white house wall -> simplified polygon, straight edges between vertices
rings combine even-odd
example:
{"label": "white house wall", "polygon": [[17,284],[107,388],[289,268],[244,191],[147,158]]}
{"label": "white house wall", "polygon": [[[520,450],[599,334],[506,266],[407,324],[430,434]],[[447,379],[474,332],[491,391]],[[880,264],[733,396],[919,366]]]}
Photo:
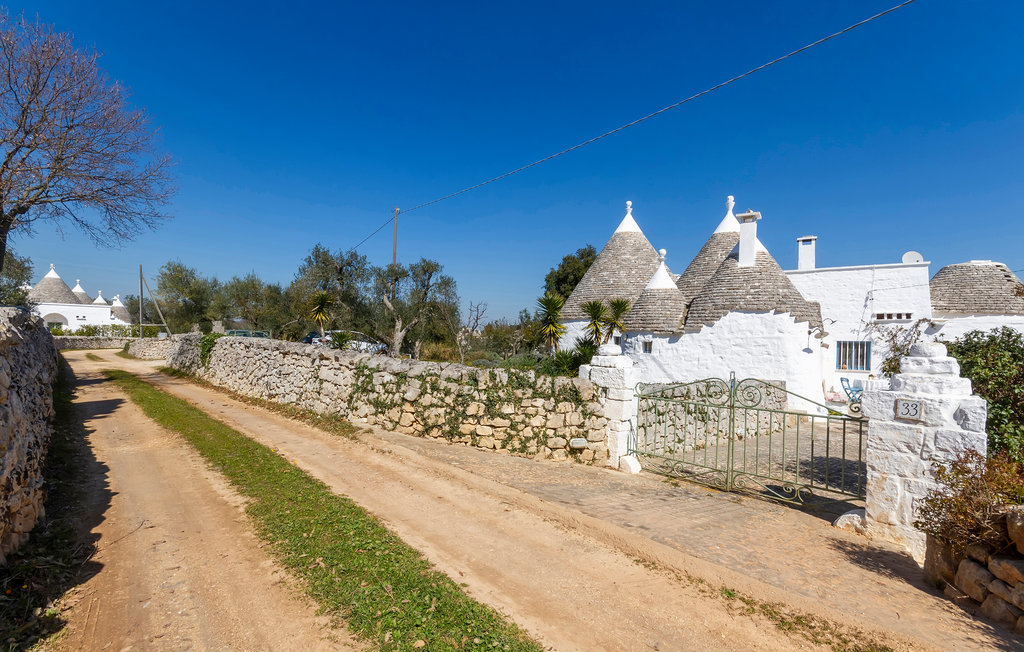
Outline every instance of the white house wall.
{"label": "white house wall", "polygon": [[995,315],[984,315],[945,317],[935,314],[936,320],[935,326],[927,330],[925,334],[937,340],[951,341],[959,338],[968,332],[977,330],[984,333],[1006,326],[1024,334],[1024,316],[1014,315],[999,316]]}
{"label": "white house wall", "polygon": [[559,340],[559,350],[565,351],[574,349],[577,338],[585,337],[584,329],[588,322],[587,320],[574,320],[561,322],[567,329],[565,333]]}
{"label": "white house wall", "polygon": [[126,323],[113,316],[110,305],[94,304],[70,304],[38,303],[33,312],[43,317],[54,314],[58,314],[64,317],[68,328],[73,330],[86,325],[97,325],[95,326]]}
{"label": "white house wall", "polygon": [[[821,372],[826,390],[842,392],[840,378],[864,379],[871,375],[880,376],[882,363],[888,354],[887,346],[880,331],[899,327],[908,328],[920,319],[930,319],[932,315],[929,287],[929,262],[823,268],[807,270],[790,270],[785,273],[807,300],[820,303],[824,329],[828,335],[821,341],[829,346],[821,354]],[[871,341],[871,369],[862,371],[837,369],[837,343],[841,341]],[[909,319],[877,321],[875,317],[878,313],[911,315]]]}
{"label": "white house wall", "polygon": [[[753,378],[770,381],[786,381],[786,389],[818,402],[823,402],[820,369],[820,347],[816,339],[808,337],[807,322],[796,323],[790,314],[731,312],[711,326],[706,326],[696,333],[668,336],[645,333],[626,333],[623,342],[624,353],[634,360],[640,381],[650,383],[687,382],[709,377],[729,378],[730,372],[735,372],[738,379]],[[814,411],[814,406],[794,399],[789,405],[796,409]],[[643,353],[643,342],[652,342],[652,353]]]}

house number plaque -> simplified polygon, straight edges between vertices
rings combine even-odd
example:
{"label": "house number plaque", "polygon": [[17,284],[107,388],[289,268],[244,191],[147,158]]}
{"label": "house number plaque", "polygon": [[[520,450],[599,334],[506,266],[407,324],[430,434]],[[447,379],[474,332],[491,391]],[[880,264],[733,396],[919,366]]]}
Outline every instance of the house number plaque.
{"label": "house number plaque", "polygon": [[895,418],[908,421],[922,421],[924,412],[924,402],[920,400],[902,399],[897,399],[895,407]]}

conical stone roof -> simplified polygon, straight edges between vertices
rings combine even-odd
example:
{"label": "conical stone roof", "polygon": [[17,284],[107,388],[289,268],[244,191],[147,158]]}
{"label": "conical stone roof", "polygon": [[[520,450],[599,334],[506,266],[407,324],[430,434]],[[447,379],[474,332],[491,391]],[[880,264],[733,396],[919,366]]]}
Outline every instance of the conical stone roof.
{"label": "conical stone roof", "polygon": [[131,317],[123,303],[120,300],[119,295],[115,295],[111,304],[111,312],[114,317],[126,323],[131,323]]}
{"label": "conical stone roof", "polygon": [[677,280],[676,284],[683,296],[686,303],[690,303],[710,279],[739,241],[740,224],[733,214],[734,196],[729,196],[727,200],[727,213],[716,229],[683,273]]}
{"label": "conical stone roof", "polygon": [[79,303],[85,304],[89,304],[93,302],[93,299],[85,292],[80,283],[80,279],[76,279],[76,286],[72,289],[72,293],[78,298]]}
{"label": "conical stone roof", "polygon": [[1019,278],[1004,264],[985,260],[949,265],[942,268],[934,275],[929,284],[933,313],[940,314],[964,314],[1024,315],[1024,298],[1016,293],[1023,287]]}
{"label": "conical stone roof", "polygon": [[649,332],[660,335],[681,333],[686,306],[685,298],[676,286],[671,274],[664,262],[665,249],[659,251],[660,265],[637,300],[626,315],[623,324],[625,332]]}
{"label": "conical stone roof", "polygon": [[561,320],[577,320],[586,318],[581,307],[589,301],[606,301],[616,298],[624,298],[633,303],[637,300],[645,285],[658,268],[658,255],[631,215],[631,202],[627,202],[627,214],[565,303],[561,312]]}
{"label": "conical stone roof", "polygon": [[722,262],[707,283],[689,305],[684,324],[686,332],[698,331],[705,325],[710,326],[730,312],[766,312],[789,313],[798,322],[808,322],[810,326],[822,326],[820,304],[806,300],[763,246],[759,246],[755,255],[755,264],[748,267],[738,266],[738,245]]}
{"label": "conical stone roof", "polygon": [[40,303],[78,304],[79,300],[72,291],[56,272],[52,263],[49,271],[29,293],[30,300]]}

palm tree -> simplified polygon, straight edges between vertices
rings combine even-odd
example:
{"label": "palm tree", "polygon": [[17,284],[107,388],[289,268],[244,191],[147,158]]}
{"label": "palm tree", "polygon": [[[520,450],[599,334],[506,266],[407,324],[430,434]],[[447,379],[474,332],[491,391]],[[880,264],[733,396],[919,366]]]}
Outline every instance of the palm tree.
{"label": "palm tree", "polygon": [[625,314],[629,311],[631,305],[629,299],[615,298],[609,301],[610,310],[609,315],[605,322],[606,330],[603,342],[607,342],[612,336],[617,329],[621,334],[624,330],[623,322]]}
{"label": "palm tree", "polygon": [[309,318],[313,320],[318,326],[322,337],[325,337],[325,324],[330,318],[330,310],[334,303],[334,297],[328,292],[321,291],[313,294],[309,301]]}
{"label": "palm tree", "polygon": [[564,299],[547,292],[543,297],[538,298],[537,303],[540,315],[539,335],[542,342],[547,346],[557,352],[559,339],[566,331],[566,327],[560,323],[560,312],[564,304]]}
{"label": "palm tree", "polygon": [[603,341],[603,336],[604,330],[609,313],[608,308],[605,304],[599,301],[590,301],[582,305],[582,310],[589,320],[583,331],[588,334],[595,345],[600,346]]}

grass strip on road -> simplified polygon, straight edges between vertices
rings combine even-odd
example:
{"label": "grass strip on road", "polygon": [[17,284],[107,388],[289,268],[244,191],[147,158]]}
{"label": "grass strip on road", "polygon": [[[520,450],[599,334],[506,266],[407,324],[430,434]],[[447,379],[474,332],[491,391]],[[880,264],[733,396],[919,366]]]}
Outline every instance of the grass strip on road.
{"label": "grass strip on road", "polygon": [[374,642],[380,650],[522,650],[541,651],[540,646],[490,608],[465,595],[459,586],[350,499],[332,493],[325,484],[311,477],[277,453],[211,417],[189,403],[158,390],[128,372],[107,369],[103,374],[117,382],[151,419],[182,435],[248,499],[246,508],[260,537],[267,541],[277,558],[302,580],[308,593],[327,613],[344,617],[350,630]]}

